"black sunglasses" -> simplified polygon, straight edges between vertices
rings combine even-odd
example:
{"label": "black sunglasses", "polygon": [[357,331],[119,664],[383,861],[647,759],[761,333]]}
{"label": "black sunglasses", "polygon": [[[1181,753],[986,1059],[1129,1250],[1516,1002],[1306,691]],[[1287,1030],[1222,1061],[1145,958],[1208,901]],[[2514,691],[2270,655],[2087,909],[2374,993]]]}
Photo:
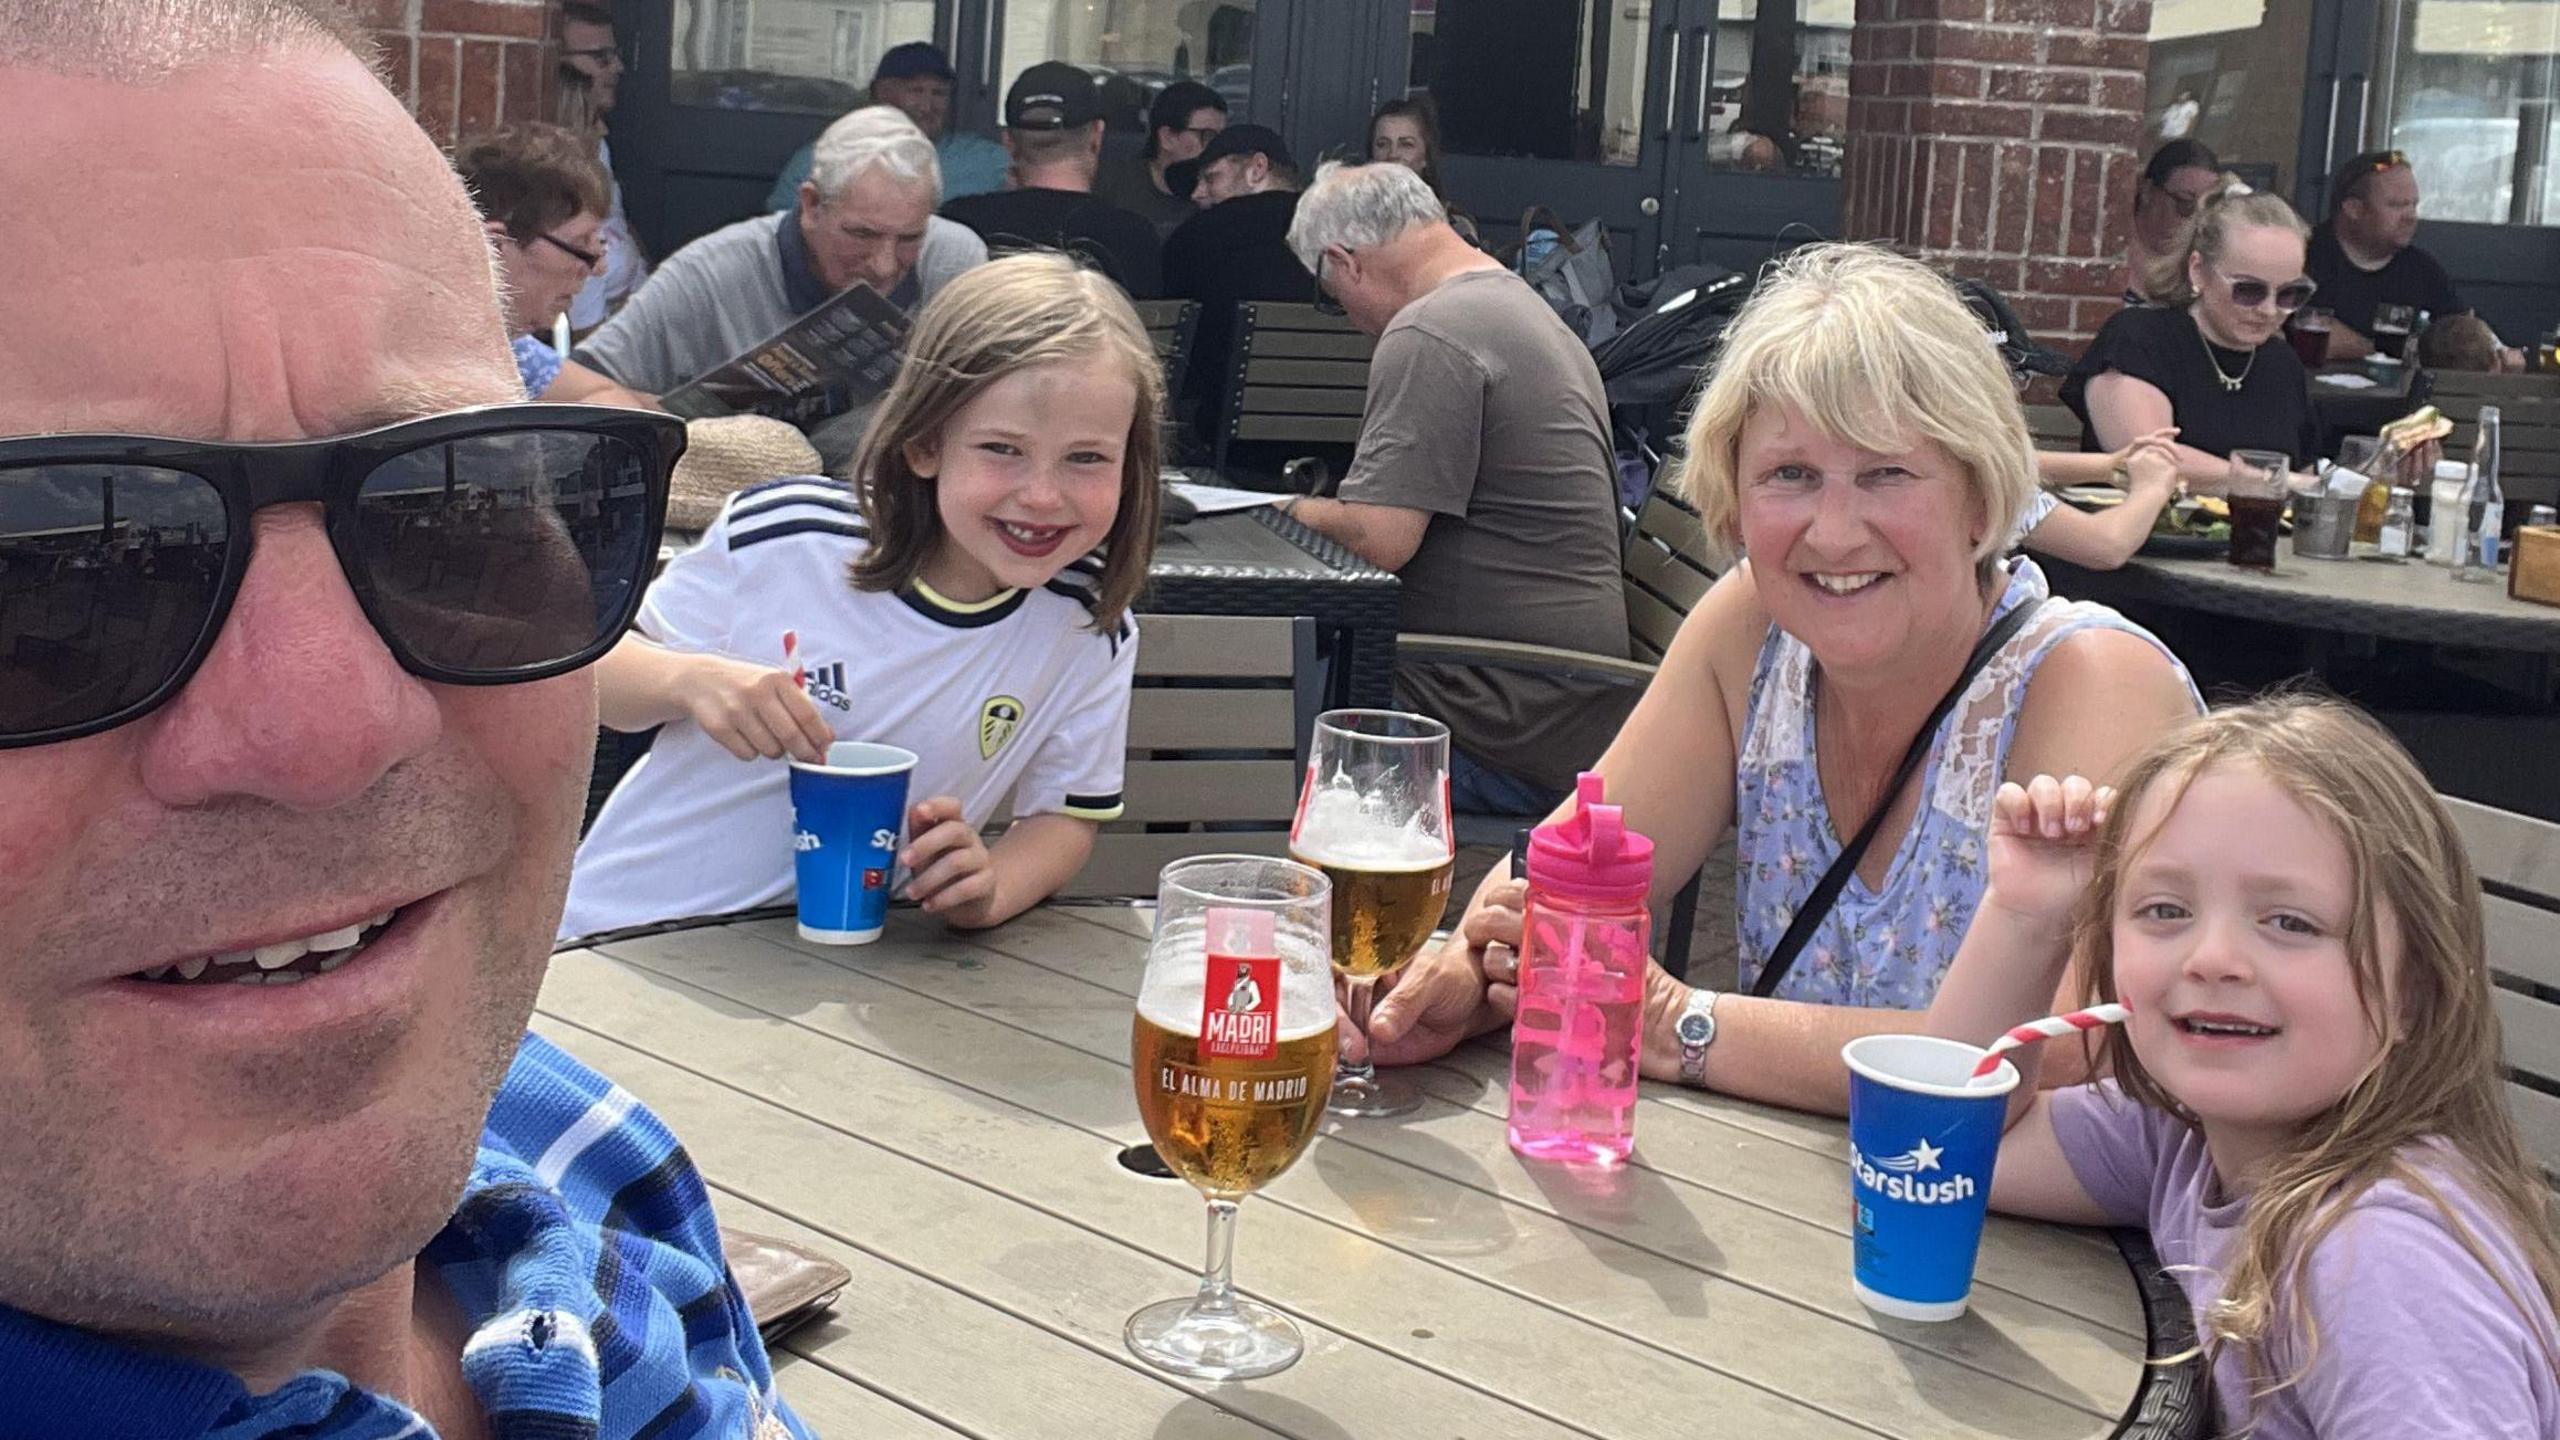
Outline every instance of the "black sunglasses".
{"label": "black sunglasses", "polygon": [[1347,314],[1345,307],[1329,293],[1324,284],[1324,277],[1327,257],[1320,252],[1314,275],[1315,279],[1313,309],[1321,315],[1340,316]]}
{"label": "black sunglasses", "polygon": [[320,502],[329,542],[360,606],[402,668],[433,683],[486,686],[548,678],[594,662],[633,619],[657,559],[670,473],[686,442],[683,424],[671,416],[610,408],[535,404],[476,408],[316,441],[250,444],[114,435],[61,435],[0,439],[0,749],[50,743],[101,732],[145,715],[178,693],[215,645],[250,563],[253,513],[276,504]]}
{"label": "black sunglasses", "polygon": [[2254,279],[2232,279],[2228,281],[2231,300],[2241,308],[2252,309],[2264,306],[2271,294],[2278,309],[2289,312],[2297,310],[2307,303],[2317,291],[2317,282],[2304,278],[2271,287],[2267,282]]}

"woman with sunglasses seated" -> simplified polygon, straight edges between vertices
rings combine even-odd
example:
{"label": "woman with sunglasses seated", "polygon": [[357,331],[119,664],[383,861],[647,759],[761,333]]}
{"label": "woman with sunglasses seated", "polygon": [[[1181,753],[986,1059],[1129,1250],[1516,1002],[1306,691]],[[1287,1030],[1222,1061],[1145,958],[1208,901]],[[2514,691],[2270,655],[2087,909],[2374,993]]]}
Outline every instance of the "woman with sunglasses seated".
{"label": "woman with sunglasses seated", "polygon": [[2279,451],[2306,467],[2316,455],[2320,433],[2305,369],[2282,334],[2288,314],[2308,301],[2315,287],[2303,274],[2308,229],[2290,206],[2276,196],[2252,191],[2234,181],[2202,203],[2182,245],[2164,258],[2161,291],[2171,303],[2127,309],[2106,322],[2061,387],[2060,400],[2083,419],[2083,451],[2115,451],[2146,435],[2174,425],[2179,476],[2192,488],[2220,490],[2230,451],[2243,448]]}
{"label": "woman with sunglasses seated", "polygon": [[2168,140],[2153,152],[2136,184],[2122,288],[2128,306],[2164,301],[2153,289],[2165,270],[2174,280],[2175,262],[2181,258],[2189,227],[2203,200],[2222,184],[2219,160],[2209,147],[2189,137]]}

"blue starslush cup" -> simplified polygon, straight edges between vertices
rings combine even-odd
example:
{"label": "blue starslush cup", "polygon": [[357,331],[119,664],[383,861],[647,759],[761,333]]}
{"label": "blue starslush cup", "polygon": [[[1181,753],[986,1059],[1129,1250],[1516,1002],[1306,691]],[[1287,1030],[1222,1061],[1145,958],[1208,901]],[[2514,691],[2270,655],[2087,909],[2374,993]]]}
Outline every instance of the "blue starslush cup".
{"label": "blue starslush cup", "polygon": [[1962,1042],[1909,1034],[1879,1034],[1850,1041],[1841,1052],[1851,1072],[1849,1132],[1853,1211],[1853,1287],[1859,1300],[1877,1313],[1912,1321],[1953,1321],[1966,1311],[2009,1094],[2021,1077],[2007,1060],[1976,1089],[1966,1083],[1985,1051]]}
{"label": "blue starslush cup", "polygon": [[824,766],[793,760],[790,773],[800,937],[820,943],[852,945],[874,942],[883,932],[916,754],[900,747],[864,742],[838,742],[830,746]]}

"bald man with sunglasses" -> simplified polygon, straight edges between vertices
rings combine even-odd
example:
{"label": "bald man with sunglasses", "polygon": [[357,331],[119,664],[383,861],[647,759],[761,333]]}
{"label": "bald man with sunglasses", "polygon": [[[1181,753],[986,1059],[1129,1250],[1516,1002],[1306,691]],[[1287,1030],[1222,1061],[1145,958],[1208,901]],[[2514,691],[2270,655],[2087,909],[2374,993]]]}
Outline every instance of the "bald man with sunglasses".
{"label": "bald man with sunglasses", "polygon": [[441,155],[359,57],[363,32],[318,0],[9,0],[0,25],[0,256],[0,806],[0,1326],[0,1437],[799,1437],[722,1255],[701,1179],[656,1119],[600,1076],[524,1030],[562,901],[597,715],[589,665],[625,628],[651,568],[680,424],[660,414],[523,404],[481,222]]}

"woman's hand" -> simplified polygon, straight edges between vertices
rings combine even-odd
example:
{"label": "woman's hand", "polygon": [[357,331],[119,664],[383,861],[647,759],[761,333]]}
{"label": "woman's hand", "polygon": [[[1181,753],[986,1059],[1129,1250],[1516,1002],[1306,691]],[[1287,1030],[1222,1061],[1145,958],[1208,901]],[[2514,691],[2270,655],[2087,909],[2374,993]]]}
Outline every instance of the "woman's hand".
{"label": "woman's hand", "polygon": [[2005,783],[1996,796],[1988,840],[1989,885],[1982,903],[2053,934],[2065,931],[2093,872],[2095,838],[2115,798],[2113,790],[2075,775],[2060,780],[2040,773],[2025,785]]}
{"label": "woman's hand", "polygon": [[910,872],[905,895],[927,913],[938,915],[963,928],[980,928],[987,922],[982,916],[996,897],[991,857],[979,832],[965,821],[958,797],[935,796],[913,806],[908,819],[909,844],[899,853],[898,862]]}
{"label": "woman's hand", "polygon": [[703,731],[740,760],[790,758],[821,764],[834,737],[830,727],[788,672],[719,655],[689,654],[674,677],[674,695],[686,713]]}
{"label": "woman's hand", "polygon": [[1387,981],[1371,1015],[1366,1039],[1345,1033],[1354,1064],[1364,1048],[1371,1063],[1390,1065],[1418,1063],[1443,1055],[1466,1039],[1509,1022],[1516,1007],[1525,884],[1514,879],[1483,892],[1445,945],[1421,954]]}

